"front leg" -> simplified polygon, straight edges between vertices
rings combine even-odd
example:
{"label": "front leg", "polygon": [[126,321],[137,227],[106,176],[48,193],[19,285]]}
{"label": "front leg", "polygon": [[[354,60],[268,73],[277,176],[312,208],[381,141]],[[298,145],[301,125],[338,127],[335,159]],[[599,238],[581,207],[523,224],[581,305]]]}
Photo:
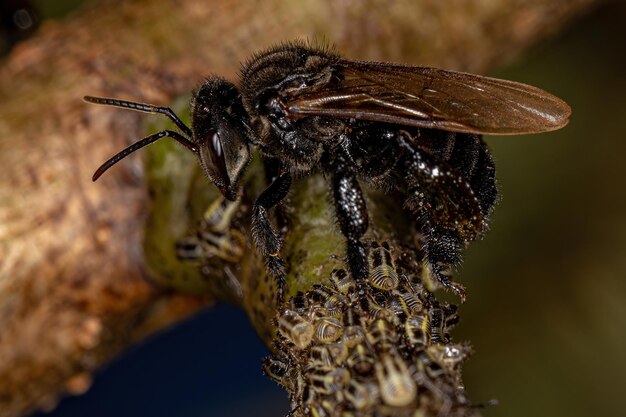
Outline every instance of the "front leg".
{"label": "front leg", "polygon": [[287,194],[291,185],[291,177],[284,169],[274,180],[259,196],[254,204],[253,208],[251,225],[252,235],[258,251],[265,261],[269,272],[277,282],[278,288],[278,304],[282,303],[284,299],[285,281],[285,265],[279,255],[281,244],[282,243],[279,235],[272,224],[268,216],[268,211],[279,203]]}
{"label": "front leg", "polygon": [[347,243],[346,250],[349,270],[356,284],[360,300],[363,306],[366,306],[367,300],[366,284],[369,274],[366,249],[360,240],[369,226],[368,213],[363,193],[359,185],[354,166],[350,164],[348,157],[341,152],[331,163],[332,177],[332,188],[336,212],[341,232],[346,237]]}

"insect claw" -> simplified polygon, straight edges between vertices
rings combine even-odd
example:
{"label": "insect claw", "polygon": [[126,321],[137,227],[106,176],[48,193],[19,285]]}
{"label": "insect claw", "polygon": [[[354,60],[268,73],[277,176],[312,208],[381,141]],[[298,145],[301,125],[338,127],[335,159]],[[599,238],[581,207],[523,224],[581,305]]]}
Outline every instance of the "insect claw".
{"label": "insect claw", "polygon": [[448,280],[444,281],[446,282],[441,282],[445,289],[447,290],[451,290],[458,295],[461,301],[461,303],[465,303],[466,299],[466,290],[464,286],[458,283]]}

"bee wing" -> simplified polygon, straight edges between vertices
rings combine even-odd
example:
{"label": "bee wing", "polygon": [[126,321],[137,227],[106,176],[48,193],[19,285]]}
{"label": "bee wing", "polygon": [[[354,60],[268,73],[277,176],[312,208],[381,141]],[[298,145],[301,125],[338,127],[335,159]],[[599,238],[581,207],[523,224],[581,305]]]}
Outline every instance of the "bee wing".
{"label": "bee wing", "polygon": [[288,114],[295,118],[314,115],[344,118],[352,118],[468,133],[506,135],[537,133],[559,129],[567,124],[571,109],[565,102],[541,89],[520,83],[465,73],[449,71],[433,68],[370,62],[339,60],[333,67],[333,77],[327,82],[286,92]]}

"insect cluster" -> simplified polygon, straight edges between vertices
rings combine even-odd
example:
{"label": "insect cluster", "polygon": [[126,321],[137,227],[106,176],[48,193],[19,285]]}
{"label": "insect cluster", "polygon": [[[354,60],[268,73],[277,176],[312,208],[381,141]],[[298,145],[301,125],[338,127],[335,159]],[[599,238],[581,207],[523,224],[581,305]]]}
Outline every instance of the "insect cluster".
{"label": "insect cluster", "polygon": [[372,242],[367,256],[372,270],[367,283],[369,291],[366,310],[362,309],[354,279],[343,269],[335,269],[331,275],[332,285],[315,285],[311,290],[293,296],[276,318],[278,333],[274,354],[264,361],[264,372],[289,392],[293,416],[329,416],[428,416],[432,415],[465,416],[477,414],[465,397],[461,377],[461,364],[472,352],[467,344],[451,344],[448,331],[458,320],[455,306],[436,301],[420,280],[416,269],[396,265],[393,249],[386,243]]}
{"label": "insect cluster", "polygon": [[[460,263],[462,250],[484,234],[497,197],[494,162],[482,134],[507,135],[547,132],[566,126],[571,110],[566,103],[541,89],[515,82],[433,68],[347,60],[328,49],[297,42],[283,44],[257,54],[243,64],[238,85],[217,76],[206,79],[192,98],[190,128],[170,108],[108,98],[84,97],[88,102],[166,115],[179,130],[164,130],[143,138],[111,158],[96,170],[93,180],[129,154],[164,137],[172,138],[197,155],[202,169],[225,198],[207,212],[198,233],[178,243],[178,257],[201,263],[206,276],[221,269],[234,289],[239,283],[229,271],[239,260],[244,243],[241,227],[230,228],[238,207],[229,204],[243,194],[241,184],[254,148],[263,159],[268,185],[250,206],[250,234],[267,270],[277,284],[273,302],[282,307],[275,320],[278,331],[274,354],[263,364],[266,373],[290,392],[293,416],[468,416],[477,413],[464,396],[459,367],[470,352],[468,345],[451,343],[448,332],[457,320],[454,306],[438,302],[426,288],[422,276],[432,276],[440,285],[457,293],[464,300],[464,288],[450,279],[451,269]],[[329,285],[319,284],[285,302],[287,270],[280,253],[289,222],[272,212],[288,195],[293,179],[310,175],[321,172],[328,181],[338,227],[345,240],[346,268],[333,271]],[[402,206],[411,225],[406,235],[416,236],[417,246],[405,252],[419,255],[409,262],[386,243],[366,240],[371,221],[361,183],[380,189]]]}
{"label": "insect cluster", "polygon": [[[247,242],[243,225],[242,218],[247,212],[241,198],[231,201],[220,196],[208,207],[199,223],[194,229],[193,234],[182,238],[176,242],[176,255],[180,260],[199,265],[201,276],[208,280],[212,287],[213,293],[221,295],[225,298],[230,298],[234,296],[236,301],[242,297],[241,285],[235,276],[237,272],[236,270],[245,250]],[[220,277],[224,279],[215,279]]]}

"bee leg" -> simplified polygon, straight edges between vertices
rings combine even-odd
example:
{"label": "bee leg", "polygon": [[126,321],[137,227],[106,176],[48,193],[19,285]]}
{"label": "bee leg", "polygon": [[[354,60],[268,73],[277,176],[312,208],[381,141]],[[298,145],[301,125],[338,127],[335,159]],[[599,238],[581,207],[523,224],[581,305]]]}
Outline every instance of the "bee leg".
{"label": "bee leg", "polygon": [[366,231],[369,224],[368,213],[364,197],[353,166],[349,163],[346,156],[340,153],[332,163],[331,169],[333,173],[332,188],[336,213],[341,231],[347,241],[346,250],[349,270],[356,284],[358,296],[362,306],[367,306],[367,296],[366,283],[368,279],[369,271],[367,259],[367,251],[360,239]]}
{"label": "bee leg", "polygon": [[[458,168],[445,161],[438,160],[428,153],[413,147],[409,141],[399,137],[399,142],[404,151],[402,168],[405,173],[406,189],[405,207],[414,212],[425,239],[423,250],[426,260],[433,274],[444,288],[455,291],[464,301],[466,290],[459,284],[452,282],[447,274],[452,266],[460,264],[460,254],[469,242],[477,238],[486,226],[485,213],[477,196],[472,189],[473,184],[468,176],[476,170],[474,164]],[[474,160],[480,153],[480,147],[474,154]],[[470,146],[462,141],[460,146]]]}
{"label": "bee leg", "polygon": [[276,280],[278,285],[278,304],[282,303],[284,299],[285,281],[285,266],[283,261],[279,255],[281,244],[281,239],[271,222],[268,216],[268,211],[279,203],[287,194],[291,185],[291,177],[288,173],[283,171],[279,175],[259,196],[255,202],[253,207],[251,225],[252,235],[259,253],[264,259],[269,272]]}
{"label": "bee leg", "polygon": [[[288,226],[288,217],[285,210],[285,206],[289,206],[289,197],[288,195],[276,206],[274,218],[276,229],[284,235],[286,233]],[[263,159],[264,165],[264,170],[267,183],[270,184],[281,175],[282,168],[279,160],[270,158]]]}
{"label": "bee leg", "polygon": [[[432,227],[432,221],[423,228],[425,232],[427,245],[427,260],[434,274],[443,286],[454,291],[464,300],[465,292],[462,286],[451,281],[445,273],[448,266],[460,263],[460,253],[469,241],[477,238],[484,229],[495,203],[497,195],[495,176],[495,165],[486,144],[479,135],[461,134],[456,134],[455,145],[450,157],[450,163],[470,187],[473,193],[473,199],[452,187],[446,188],[452,197],[465,207],[475,207],[477,202],[480,210],[480,215],[474,215],[481,222],[473,222],[472,230],[468,233],[459,226],[454,227],[449,221],[445,228]],[[467,221],[467,216],[472,213],[463,215],[463,211],[459,211],[460,224],[466,223],[472,225],[472,221]],[[472,209],[477,212],[476,208]]]}
{"label": "bee leg", "polygon": [[460,297],[462,302],[465,302],[466,297],[465,288],[460,284],[452,281],[448,274],[450,268],[454,265],[458,265],[461,260],[460,254],[465,246],[465,241],[459,237],[455,231],[434,227],[427,227],[425,232],[426,238],[425,248],[426,260],[430,267],[433,274],[442,286],[448,290],[452,290]]}

